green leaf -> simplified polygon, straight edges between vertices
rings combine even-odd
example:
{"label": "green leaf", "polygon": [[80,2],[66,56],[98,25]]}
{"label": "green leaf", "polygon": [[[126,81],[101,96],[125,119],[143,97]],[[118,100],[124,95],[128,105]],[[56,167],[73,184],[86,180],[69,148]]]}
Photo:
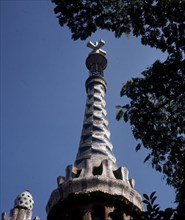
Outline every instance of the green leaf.
{"label": "green leaf", "polygon": [[143,204],[144,202],[145,204],[150,205],[150,202],[147,200],[143,200]]}
{"label": "green leaf", "polygon": [[118,111],[117,110],[116,119],[116,120],[120,120],[123,115],[123,110],[122,109]]}
{"label": "green leaf", "polygon": [[160,204],[156,204],[152,207],[157,210],[157,209],[159,205]]}
{"label": "green leaf", "polygon": [[150,196],[150,201],[152,199],[156,192],[155,190],[154,192],[152,192]]}
{"label": "green leaf", "polygon": [[139,145],[138,143],[135,149],[136,151],[140,150],[141,146],[140,142]]}
{"label": "green leaf", "polygon": [[156,200],[157,196],[156,196],[151,199],[151,203],[153,206],[154,201]]}
{"label": "green leaf", "polygon": [[143,196],[145,199],[149,201],[149,196],[147,194],[143,194]]}
{"label": "green leaf", "polygon": [[118,109],[122,108],[122,106],[118,105],[116,105],[115,108]]}
{"label": "green leaf", "polygon": [[156,170],[160,172],[162,171],[162,170],[161,166],[157,164],[156,166]]}
{"label": "green leaf", "polygon": [[144,159],[144,163],[149,160],[149,159],[151,155],[152,154],[148,154],[148,156]]}
{"label": "green leaf", "polygon": [[128,113],[126,111],[123,116],[125,122],[129,121],[128,120]]}
{"label": "green leaf", "polygon": [[124,85],[121,90],[120,93],[120,95],[121,97],[125,95],[126,92],[125,85]]}

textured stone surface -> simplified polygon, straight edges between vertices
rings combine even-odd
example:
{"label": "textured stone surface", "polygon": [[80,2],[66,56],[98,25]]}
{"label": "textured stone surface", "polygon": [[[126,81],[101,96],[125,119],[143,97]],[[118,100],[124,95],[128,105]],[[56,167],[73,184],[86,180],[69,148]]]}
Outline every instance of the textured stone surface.
{"label": "textured stone surface", "polygon": [[34,203],[32,195],[27,191],[25,191],[23,192],[17,196],[17,197],[14,203],[14,207],[22,207],[26,208],[30,210],[34,209],[33,208]]}
{"label": "textured stone surface", "polygon": [[[59,204],[64,201],[66,201],[72,196],[77,197],[85,195],[91,197],[96,194],[99,195],[105,199],[104,204],[107,204],[107,199],[112,200],[112,203],[119,202],[136,210],[143,210],[142,198],[139,193],[134,190],[135,181],[128,178],[128,170],[124,167],[117,167],[116,163],[116,159],[112,151],[113,146],[110,140],[110,133],[108,125],[105,97],[106,89],[106,83],[103,72],[107,65],[107,61],[105,57],[105,53],[100,53],[100,47],[102,44],[95,43],[92,47],[92,42],[90,42],[93,50],[89,55],[86,61],[86,65],[89,70],[89,76],[86,82],[86,86],[87,98],[84,118],[83,125],[79,147],[75,163],[66,167],[66,175],[57,178],[58,187],[51,195],[46,208],[48,215]],[[118,214],[123,216],[119,219],[130,219],[129,213],[123,215],[123,211]],[[101,198],[96,197],[97,201]],[[108,215],[106,219],[110,219]]]}
{"label": "textured stone surface", "polygon": [[[23,191],[25,192],[20,193],[16,198],[14,202],[14,207],[10,212],[10,216],[6,216],[8,215],[5,213],[2,214],[2,220],[31,220],[32,218],[32,211],[34,203],[32,195],[27,191]],[[37,217],[33,220],[39,220],[39,218]]]}
{"label": "textured stone surface", "polygon": [[114,171],[115,165],[112,161],[107,159],[102,161],[100,165],[97,167],[93,165],[91,159],[83,161],[83,169],[78,169],[73,166],[69,166],[66,170],[66,180],[59,184],[58,188],[52,194],[49,201],[47,208],[48,213],[52,208],[55,205],[59,202],[68,198],[69,195],[74,194],[86,194],[99,191],[116,197],[122,197],[126,199],[142,211],[143,208],[141,195],[135,191],[131,182],[128,178],[128,172],[127,168],[123,167],[118,168]]}
{"label": "textured stone surface", "polygon": [[87,159],[91,159],[92,164],[96,164],[105,159],[109,159],[115,163],[116,160],[113,154],[112,149],[113,147],[110,140],[110,132],[108,126],[108,121],[106,117],[107,113],[106,108],[105,110],[106,103],[104,98],[105,94],[105,87],[101,84],[96,84],[87,88],[87,96],[86,107],[83,126],[81,137],[80,144],[75,164],[79,167],[81,162]]}

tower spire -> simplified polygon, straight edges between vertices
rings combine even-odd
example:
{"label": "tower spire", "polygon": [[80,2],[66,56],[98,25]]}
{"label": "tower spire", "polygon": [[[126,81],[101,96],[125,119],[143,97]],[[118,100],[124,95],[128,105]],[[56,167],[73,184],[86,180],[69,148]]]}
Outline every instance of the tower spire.
{"label": "tower spire", "polygon": [[47,220],[61,220],[75,220],[79,219],[88,220],[100,219],[101,220],[110,219],[111,215],[116,216],[115,219],[121,219],[119,220],[129,219],[138,220],[141,212],[143,209],[142,199],[139,193],[134,190],[134,180],[128,178],[128,171],[126,167],[117,167],[116,163],[116,159],[112,151],[112,145],[110,139],[110,132],[108,126],[108,121],[106,118],[107,113],[105,107],[106,103],[104,98],[106,91],[106,83],[103,72],[107,65],[106,52],[101,49],[105,42],[102,40],[96,43],[88,42],[87,46],[92,49],[86,60],[86,65],[89,71],[89,76],[86,82],[87,99],[83,125],[78,151],[74,165],[70,165],[66,167],[66,175],[57,177],[58,187],[52,193],[47,204],[46,209],[48,215]]}
{"label": "tower spire", "polygon": [[92,49],[92,52],[88,56],[86,60],[86,65],[89,71],[89,76],[86,82],[86,87],[87,97],[85,113],[83,125],[80,142],[79,148],[75,163],[78,167],[85,159],[91,159],[91,163],[95,165],[99,165],[103,159],[108,159],[115,163],[116,159],[113,154],[112,149],[112,145],[110,139],[110,132],[108,126],[108,121],[106,117],[107,113],[106,108],[105,109],[106,103],[104,98],[106,91],[106,82],[103,75],[103,71],[107,65],[106,52],[100,48],[106,43],[102,40],[93,44],[91,41],[86,45]]}

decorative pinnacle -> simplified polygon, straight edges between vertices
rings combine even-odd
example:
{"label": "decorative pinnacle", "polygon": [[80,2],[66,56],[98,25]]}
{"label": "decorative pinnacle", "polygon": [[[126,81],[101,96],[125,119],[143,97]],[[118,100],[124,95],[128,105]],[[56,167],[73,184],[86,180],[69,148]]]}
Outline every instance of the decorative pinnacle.
{"label": "decorative pinnacle", "polygon": [[25,191],[23,192],[17,196],[14,203],[14,207],[21,207],[29,209],[27,210],[32,210],[33,208],[34,203],[32,195],[28,192],[30,191]]}
{"label": "decorative pinnacle", "polygon": [[90,54],[96,53],[100,54],[104,56],[106,55],[106,51],[102,50],[101,47],[105,45],[105,41],[101,40],[98,42],[92,43],[90,40],[87,44],[87,48],[88,47],[92,49],[92,53],[91,51]]}

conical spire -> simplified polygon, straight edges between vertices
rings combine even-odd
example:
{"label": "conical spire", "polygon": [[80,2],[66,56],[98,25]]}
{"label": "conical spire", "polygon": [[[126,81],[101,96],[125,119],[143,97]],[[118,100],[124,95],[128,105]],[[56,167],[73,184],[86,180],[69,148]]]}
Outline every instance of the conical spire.
{"label": "conical spire", "polygon": [[108,126],[108,121],[106,117],[107,113],[105,108],[106,104],[104,97],[106,92],[106,82],[103,75],[103,71],[107,65],[107,61],[105,57],[106,54],[107,53],[100,48],[104,45],[104,41],[100,41],[93,44],[92,42],[88,42],[87,46],[92,48],[92,52],[88,56],[86,61],[86,65],[89,70],[89,77],[86,82],[86,87],[87,97],[85,113],[82,131],[80,143],[78,152],[77,157],[75,162],[76,166],[80,166],[83,161],[87,159],[91,159],[91,163],[94,165],[99,165],[103,159],[110,159],[114,164],[116,160],[113,154],[112,149],[112,145],[110,139],[110,132]]}
{"label": "conical spire", "polygon": [[[96,214],[92,214],[96,203],[100,209],[104,208],[102,217],[99,219],[105,219],[105,215],[108,220],[111,209],[115,210],[119,207],[121,207],[120,215],[122,211],[130,213],[130,216],[136,216],[132,219],[137,219],[138,214],[143,208],[142,199],[139,193],[134,190],[135,181],[128,178],[128,171],[126,167],[117,167],[115,158],[112,151],[112,145],[110,139],[110,132],[108,126],[108,121],[106,118],[107,113],[105,107],[106,103],[104,98],[106,91],[106,82],[104,78],[103,71],[107,65],[106,52],[100,48],[104,45],[104,41],[100,41],[95,43],[90,42],[86,45],[91,48],[92,52],[88,56],[86,60],[86,65],[89,71],[89,76],[86,82],[86,87],[87,97],[85,113],[82,131],[77,156],[74,165],[70,165],[66,167],[66,175],[57,177],[58,187],[52,193],[47,204],[46,208],[48,215],[48,220],[73,219],[77,219],[80,215],[79,219],[92,219],[90,218]],[[86,218],[86,214],[89,216]]]}

